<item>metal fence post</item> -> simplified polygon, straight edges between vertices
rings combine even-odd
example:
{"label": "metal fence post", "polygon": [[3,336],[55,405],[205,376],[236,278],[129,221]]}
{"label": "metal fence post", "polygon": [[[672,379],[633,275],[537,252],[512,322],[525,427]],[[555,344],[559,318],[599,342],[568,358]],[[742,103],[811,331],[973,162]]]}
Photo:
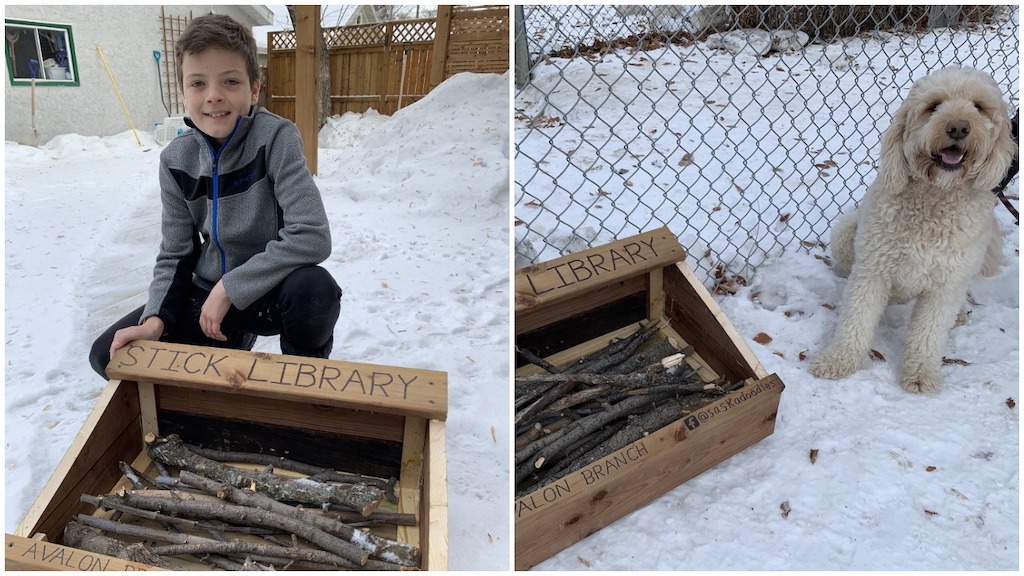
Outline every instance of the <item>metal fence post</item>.
{"label": "metal fence post", "polygon": [[515,5],[515,80],[517,87],[523,87],[529,80],[529,60],[526,37],[526,28],[524,11],[522,5]]}

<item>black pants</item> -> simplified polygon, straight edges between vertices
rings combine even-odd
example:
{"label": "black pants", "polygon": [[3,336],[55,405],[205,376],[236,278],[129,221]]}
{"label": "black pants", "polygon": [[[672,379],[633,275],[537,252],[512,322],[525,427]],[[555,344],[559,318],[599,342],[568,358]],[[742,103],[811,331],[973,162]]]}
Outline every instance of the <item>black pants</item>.
{"label": "black pants", "polygon": [[[186,310],[179,314],[171,332],[162,337],[164,341],[185,344],[251,350],[258,335],[267,336],[280,334],[280,345],[282,354],[327,358],[332,348],[334,327],[340,314],[340,301],[342,291],[328,271],[318,266],[307,266],[294,271],[277,286],[244,310],[231,306],[222,322],[221,331],[229,340],[221,341],[207,337],[202,331],[199,324],[200,311],[210,292],[193,285],[192,290],[185,302]],[[105,369],[110,359],[109,350],[115,334],[119,329],[139,324],[143,310],[140,306],[107,329],[94,343],[90,355],[90,363],[97,373],[106,378]]]}

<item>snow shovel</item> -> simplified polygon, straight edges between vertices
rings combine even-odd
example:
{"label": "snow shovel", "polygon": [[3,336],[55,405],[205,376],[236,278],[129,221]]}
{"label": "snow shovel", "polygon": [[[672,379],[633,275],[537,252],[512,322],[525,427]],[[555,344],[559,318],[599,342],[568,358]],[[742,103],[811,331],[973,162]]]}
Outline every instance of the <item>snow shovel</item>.
{"label": "snow shovel", "polygon": [[161,56],[161,52],[158,50],[153,50],[152,54],[156,62],[158,75],[158,84],[160,91],[161,98],[161,102],[164,107],[168,117],[171,116],[167,105],[164,100],[163,85],[162,87],[160,64]]}

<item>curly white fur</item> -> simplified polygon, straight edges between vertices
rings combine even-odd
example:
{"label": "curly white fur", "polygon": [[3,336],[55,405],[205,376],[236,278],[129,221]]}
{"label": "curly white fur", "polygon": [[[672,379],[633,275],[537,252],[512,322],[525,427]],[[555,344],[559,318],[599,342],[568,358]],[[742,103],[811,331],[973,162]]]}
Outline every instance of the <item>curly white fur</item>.
{"label": "curly white fur", "polygon": [[813,375],[838,380],[856,371],[867,357],[876,327],[888,303],[916,299],[899,369],[899,383],[912,392],[936,391],[941,384],[940,367],[948,333],[965,298],[969,283],[980,274],[995,275],[1002,263],[1002,237],[994,213],[995,200],[992,190],[1006,173],[1017,147],[1010,136],[1008,111],[998,87],[990,76],[973,68],[947,68],[916,81],[882,138],[879,174],[856,211],[838,219],[830,235],[836,273],[849,276],[833,341],[810,365]]}

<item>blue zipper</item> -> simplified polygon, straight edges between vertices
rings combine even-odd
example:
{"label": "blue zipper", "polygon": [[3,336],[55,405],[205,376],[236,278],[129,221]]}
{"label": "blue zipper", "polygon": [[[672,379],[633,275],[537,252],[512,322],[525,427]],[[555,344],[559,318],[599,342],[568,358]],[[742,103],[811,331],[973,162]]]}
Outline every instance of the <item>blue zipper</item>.
{"label": "blue zipper", "polygon": [[218,217],[219,195],[219,160],[222,152],[231,140],[241,122],[241,116],[236,120],[236,124],[229,136],[215,153],[211,143],[210,150],[213,162],[212,176],[213,194],[212,221],[212,240],[220,255],[221,267],[221,273],[223,277],[227,272],[226,257],[226,253],[221,244],[219,238],[219,221]]}

